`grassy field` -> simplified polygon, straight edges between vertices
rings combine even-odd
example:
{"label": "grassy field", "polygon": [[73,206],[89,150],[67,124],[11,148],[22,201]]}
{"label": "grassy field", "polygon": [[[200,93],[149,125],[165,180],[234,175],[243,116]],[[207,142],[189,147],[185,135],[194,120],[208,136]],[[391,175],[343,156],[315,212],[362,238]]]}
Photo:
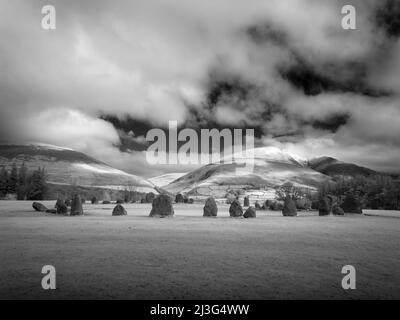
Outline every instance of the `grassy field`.
{"label": "grassy field", "polygon": [[[315,213],[302,213],[297,217],[282,217],[279,212],[259,211],[256,219],[229,219],[228,205],[219,205],[219,216],[215,218],[202,218],[202,204],[176,205],[174,218],[159,219],[148,217],[151,204],[134,204],[126,205],[128,216],[111,217],[112,205],[84,205],[86,216],[78,217],[59,216],[34,212],[29,202],[0,201],[0,298],[43,299],[228,299],[354,299],[362,298],[400,299],[400,212],[389,212],[367,211],[368,216],[358,215],[318,217]],[[348,264],[355,266],[357,271],[357,289],[344,291],[341,287],[341,267]],[[41,287],[41,267],[48,264],[55,266],[57,273],[57,289],[45,291]],[[55,202],[43,202],[51,207]]]}

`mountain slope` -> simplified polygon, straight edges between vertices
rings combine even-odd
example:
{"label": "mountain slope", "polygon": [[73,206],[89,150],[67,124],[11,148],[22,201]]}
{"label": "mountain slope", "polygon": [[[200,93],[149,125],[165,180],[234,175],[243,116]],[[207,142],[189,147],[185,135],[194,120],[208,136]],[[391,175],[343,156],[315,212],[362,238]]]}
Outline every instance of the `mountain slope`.
{"label": "mountain slope", "polygon": [[104,163],[82,153],[69,149],[46,145],[0,145],[0,166],[10,168],[14,162],[19,166],[24,162],[26,167],[30,170],[34,170],[40,167],[44,167],[47,175],[47,181],[52,184],[85,186],[96,187],[103,187],[113,189],[119,189],[128,188],[133,191],[144,192],[156,192],[153,184],[147,180],[114,168]]}
{"label": "mountain slope", "polygon": [[197,195],[223,195],[228,189],[260,189],[275,188],[288,181],[300,187],[311,188],[317,187],[321,182],[329,180],[329,177],[302,164],[302,161],[291,155],[273,147],[268,147],[254,149],[254,169],[247,172],[237,172],[236,169],[240,167],[239,161],[245,160],[246,156],[238,158],[231,163],[215,163],[204,166],[185,175],[172,182],[163,188],[173,193],[182,192]]}
{"label": "mountain slope", "polygon": [[362,167],[355,164],[342,162],[334,158],[328,157],[320,157],[309,160],[307,164],[310,168],[324,174],[332,177],[337,176],[347,176],[351,177],[358,176],[367,176],[379,174],[379,173],[375,171],[368,168]]}
{"label": "mountain slope", "polygon": [[159,187],[163,187],[167,185],[173,181],[187,174],[186,172],[184,173],[170,173],[154,177],[147,179],[156,186]]}

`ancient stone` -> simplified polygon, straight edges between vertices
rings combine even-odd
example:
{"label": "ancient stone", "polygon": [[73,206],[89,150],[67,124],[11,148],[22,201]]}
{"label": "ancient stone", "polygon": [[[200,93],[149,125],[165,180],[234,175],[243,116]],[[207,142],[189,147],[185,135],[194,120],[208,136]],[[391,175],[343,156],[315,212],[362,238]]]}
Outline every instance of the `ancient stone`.
{"label": "ancient stone", "polygon": [[93,204],[97,204],[98,203],[98,199],[94,196],[93,198],[92,196],[91,203]]}
{"label": "ancient stone", "polygon": [[44,212],[49,213],[56,214],[57,212],[57,210],[55,209],[48,209]]}
{"label": "ancient stone", "polygon": [[184,198],[182,194],[178,193],[175,198],[175,203],[184,203]]}
{"label": "ancient stone", "polygon": [[249,198],[247,195],[245,198],[244,196],[244,207],[248,207],[250,205]]}
{"label": "ancient stone", "polygon": [[283,216],[297,216],[297,209],[294,201],[289,197],[287,197],[284,201],[284,206],[283,204],[282,212]]}
{"label": "ancient stone", "polygon": [[243,216],[245,218],[256,218],[256,209],[254,207],[250,206],[245,212]]}
{"label": "ancient stone", "polygon": [[72,216],[79,215],[83,215],[83,211],[81,199],[79,195],[77,194],[76,193],[73,197],[71,205],[71,210],[70,215]]}
{"label": "ancient stone", "polygon": [[258,210],[262,209],[261,208],[260,204],[259,204],[257,200],[255,203],[255,208]]}
{"label": "ancient stone", "polygon": [[45,211],[49,209],[41,203],[37,202],[33,202],[32,206],[36,211],[41,212],[47,212]]}
{"label": "ancient stone", "polygon": [[153,200],[152,205],[152,209],[150,213],[150,217],[164,217],[173,216],[174,212],[171,199],[168,195],[162,194],[160,194]]}
{"label": "ancient stone", "polygon": [[59,198],[56,200],[55,208],[59,207],[57,206],[65,205],[65,201]]}
{"label": "ancient stone", "polygon": [[324,197],[320,197],[318,205],[319,211],[319,216],[326,216],[331,214],[332,210],[332,205],[331,198],[326,196],[322,196]]}
{"label": "ancient stone", "polygon": [[68,207],[64,204],[66,203],[63,203],[59,204],[56,208],[57,214],[67,214],[68,212]]}
{"label": "ancient stone", "polygon": [[118,216],[127,215],[127,212],[125,208],[120,204],[119,204],[115,206],[112,212],[113,217],[114,216]]}
{"label": "ancient stone", "polygon": [[229,212],[231,217],[241,217],[243,214],[243,210],[238,200],[234,200],[231,204],[230,209],[229,207]]}
{"label": "ancient stone", "polygon": [[216,217],[217,215],[218,209],[214,198],[213,197],[209,197],[206,201],[203,210],[203,216],[208,217]]}
{"label": "ancient stone", "polygon": [[104,204],[110,204],[111,202],[107,200],[105,200],[101,203]]}

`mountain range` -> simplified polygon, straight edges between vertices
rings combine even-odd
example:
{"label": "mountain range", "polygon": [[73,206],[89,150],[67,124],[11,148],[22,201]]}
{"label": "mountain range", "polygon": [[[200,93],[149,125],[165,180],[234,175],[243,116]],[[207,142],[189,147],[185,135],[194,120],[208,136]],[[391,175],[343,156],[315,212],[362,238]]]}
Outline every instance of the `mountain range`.
{"label": "mountain range", "polygon": [[300,158],[274,147],[254,148],[254,168],[249,171],[237,171],[241,166],[241,161],[246,160],[246,155],[240,159],[234,157],[232,162],[221,162],[209,164],[187,173],[170,173],[147,179],[119,170],[108,165],[83,153],[66,148],[48,145],[30,144],[32,145],[0,145],[0,167],[5,166],[8,170],[15,162],[19,167],[23,162],[30,171],[41,167],[45,168],[48,182],[59,187],[66,186],[77,186],[89,188],[101,188],[119,190],[127,189],[132,191],[157,193],[165,191],[174,194],[181,192],[194,196],[209,196],[222,197],[230,190],[265,190],[266,193],[288,181],[299,187],[314,189],[322,182],[331,180],[334,176],[354,176],[358,175],[367,176],[378,174],[376,171],[350,163],[346,163],[330,157],[321,157],[308,160]]}

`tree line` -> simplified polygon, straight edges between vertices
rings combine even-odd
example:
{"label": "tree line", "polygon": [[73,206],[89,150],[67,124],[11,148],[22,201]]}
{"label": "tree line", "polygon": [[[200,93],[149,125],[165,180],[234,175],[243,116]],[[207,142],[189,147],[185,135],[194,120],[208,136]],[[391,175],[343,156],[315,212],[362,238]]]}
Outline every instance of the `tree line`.
{"label": "tree line", "polygon": [[362,203],[362,207],[368,209],[396,210],[400,210],[400,181],[388,175],[376,175],[372,176],[359,176],[351,178],[344,177],[338,178],[335,182],[325,183],[320,186],[318,192],[320,196],[327,195],[332,195],[343,201],[347,197],[353,197]]}
{"label": "tree line", "polygon": [[6,167],[2,167],[0,171],[0,198],[5,199],[3,198],[11,199],[15,198],[18,200],[45,200],[48,191],[48,187],[46,181],[46,176],[45,169],[39,167],[37,170],[29,171],[24,163],[19,169],[15,163],[11,166],[11,170],[7,170]]}

